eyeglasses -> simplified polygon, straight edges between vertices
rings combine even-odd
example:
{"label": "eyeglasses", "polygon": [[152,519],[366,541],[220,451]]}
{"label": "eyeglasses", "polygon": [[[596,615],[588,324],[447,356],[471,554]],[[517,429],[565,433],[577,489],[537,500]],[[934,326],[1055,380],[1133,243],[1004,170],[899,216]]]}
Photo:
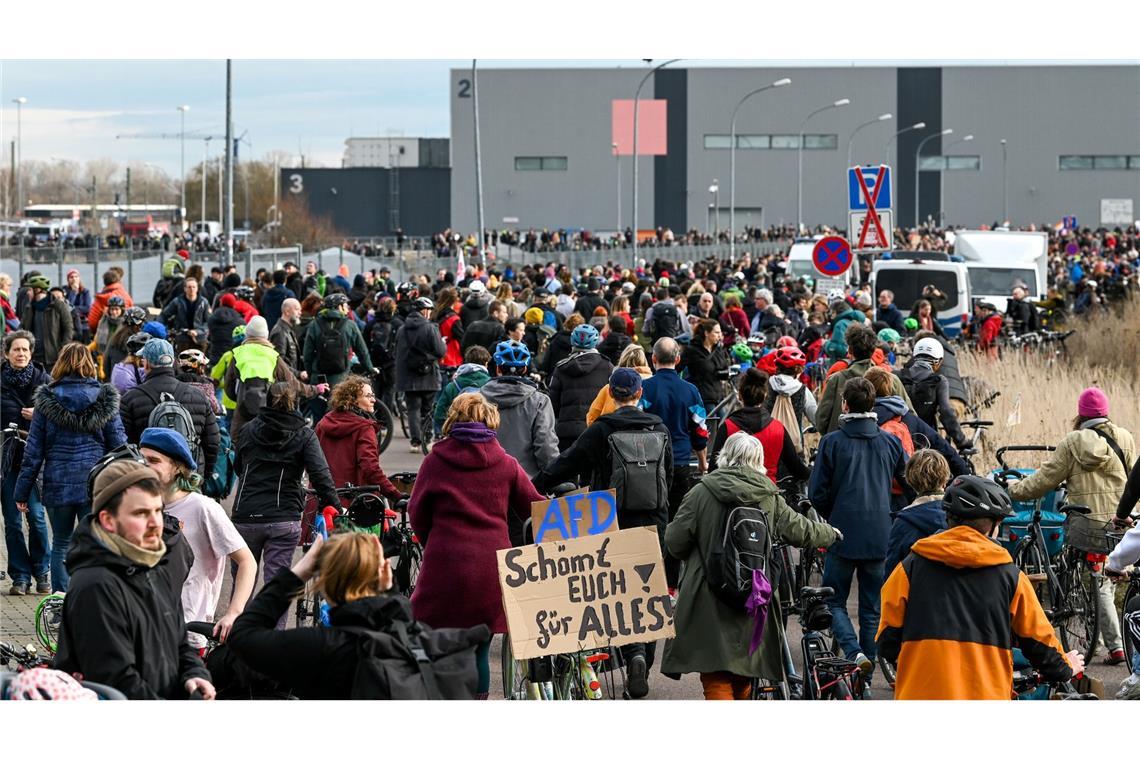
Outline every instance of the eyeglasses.
{"label": "eyeglasses", "polygon": [[376,400],[377,397],[372,393],[368,392],[370,393],[366,393],[362,394],[362,398],[365,400]]}

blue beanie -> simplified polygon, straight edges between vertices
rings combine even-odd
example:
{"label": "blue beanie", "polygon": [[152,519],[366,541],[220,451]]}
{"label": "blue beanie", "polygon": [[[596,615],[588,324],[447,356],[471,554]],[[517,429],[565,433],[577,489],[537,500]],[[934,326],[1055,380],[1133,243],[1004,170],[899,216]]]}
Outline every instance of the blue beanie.
{"label": "blue beanie", "polygon": [[142,330],[153,337],[165,340],[168,336],[166,326],[160,322],[154,321],[148,321],[143,325]]}
{"label": "blue beanie", "polygon": [[150,427],[143,431],[139,444],[140,448],[148,448],[159,452],[187,466],[192,471],[197,469],[197,464],[191,452],[184,436],[179,432],[170,428]]}
{"label": "blue beanie", "polygon": [[139,353],[140,356],[151,365],[157,367],[172,367],[174,363],[174,351],[172,346],[168,341],[158,338],[153,338],[146,343]]}
{"label": "blue beanie", "polygon": [[600,336],[596,328],[591,325],[580,325],[574,329],[571,335],[571,344],[573,348],[588,349],[592,349],[596,347],[600,341]]}

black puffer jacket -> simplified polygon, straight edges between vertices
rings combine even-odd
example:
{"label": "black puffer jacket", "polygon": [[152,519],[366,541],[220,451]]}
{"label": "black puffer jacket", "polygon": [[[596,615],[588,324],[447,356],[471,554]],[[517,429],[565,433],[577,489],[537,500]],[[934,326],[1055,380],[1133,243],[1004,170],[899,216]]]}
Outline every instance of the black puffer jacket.
{"label": "black puffer jacket", "polygon": [[423,375],[413,371],[411,365],[414,358],[416,364],[421,364],[428,356],[438,361],[444,357],[446,350],[438,325],[425,319],[419,311],[410,312],[397,334],[395,376],[397,390],[402,392],[413,391],[438,391],[441,386],[439,363],[432,364],[431,371]]}
{"label": "black puffer jacket", "polygon": [[721,401],[725,396],[724,381],[728,379],[728,369],[730,365],[729,355],[722,345],[715,345],[711,353],[702,346],[689,344],[682,353],[681,366],[687,373],[687,380],[697,388],[707,408],[711,408]]}
{"label": "black puffer jacket", "polygon": [[186,383],[177,380],[172,367],[152,367],[142,384],[128,391],[122,398],[120,404],[120,414],[128,442],[137,444],[144,430],[148,427],[150,414],[157,405],[162,393],[168,393],[188,410],[193,420],[201,443],[202,459],[199,463],[199,472],[213,473],[219,445],[219,431],[216,418],[209,403],[200,390]]}
{"label": "black puffer jacket", "polygon": [[265,523],[297,521],[302,518],[305,496],[301,481],[302,472],[307,472],[312,486],[318,493],[321,505],[333,505],[339,503],[329,468],[316,435],[299,414],[264,408],[259,415],[243,427],[237,435],[235,468],[239,475],[239,482],[232,513],[233,523]]}
{"label": "black puffer jacket", "polygon": [[590,407],[601,388],[607,384],[613,371],[613,365],[594,349],[579,352],[560,362],[555,368],[549,384],[549,393],[556,419],[556,433],[559,439],[559,451],[566,451],[587,428],[586,417]]}
{"label": "black puffer jacket", "polygon": [[156,566],[149,569],[113,552],[96,537],[92,529],[93,515],[82,519],[73,536],[66,563],[72,577],[64,605],[59,649],[52,666],[69,673],[81,673],[85,679],[117,688],[130,699],[187,699],[185,680],[195,677],[209,679],[209,673],[187,639],[180,594],[193,556],[182,534],[168,522],[163,537],[168,549]]}
{"label": "black puffer jacket", "polygon": [[245,325],[245,321],[237,311],[227,306],[219,306],[208,318],[208,357],[212,366],[216,364],[223,354],[233,348],[233,331],[237,326]]}

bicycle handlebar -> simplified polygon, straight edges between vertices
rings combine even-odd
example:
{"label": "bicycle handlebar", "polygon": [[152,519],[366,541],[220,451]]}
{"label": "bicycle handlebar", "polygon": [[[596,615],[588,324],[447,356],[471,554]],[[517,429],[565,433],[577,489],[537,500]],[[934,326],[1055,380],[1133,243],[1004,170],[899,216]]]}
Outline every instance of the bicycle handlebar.
{"label": "bicycle handlebar", "polygon": [[1053,446],[1035,445],[1023,445],[1019,446],[1005,446],[998,449],[994,455],[1003,470],[1009,470],[1009,466],[1005,463],[1004,454],[1011,452],[1053,452],[1057,449]]}

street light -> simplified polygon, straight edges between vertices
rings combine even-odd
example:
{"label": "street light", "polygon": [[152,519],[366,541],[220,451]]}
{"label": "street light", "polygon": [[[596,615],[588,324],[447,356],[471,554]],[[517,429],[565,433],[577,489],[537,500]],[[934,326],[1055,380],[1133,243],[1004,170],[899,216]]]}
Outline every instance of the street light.
{"label": "street light", "polygon": [[857,126],[852,132],[848,142],[847,161],[848,168],[852,165],[852,146],[855,135],[864,128],[874,124],[891,120],[894,114],[889,113],[885,113],[872,120],[863,123]]}
{"label": "street light", "polygon": [[784,78],[748,93],[741,98],[734,109],[731,121],[730,136],[730,262],[735,263],[735,161],[736,139],[736,120],[737,114],[743,103],[753,96],[770,89],[786,86],[792,82],[789,78]]}
{"label": "street light", "polygon": [[948,148],[961,143],[972,141],[975,137],[971,134],[942,147],[942,161],[939,172],[940,183],[939,204],[939,222],[940,226],[945,226],[944,213],[944,178],[948,159],[945,153]]}
{"label": "street light", "polygon": [[919,162],[922,149],[926,143],[933,139],[943,136],[953,134],[953,128],[948,128],[927,137],[920,142],[915,154],[915,173],[914,190],[915,194],[914,215],[914,226],[916,229],[919,225]]}
{"label": "street light", "polygon": [[647,81],[659,70],[681,59],[670,59],[650,70],[641,81],[635,93],[633,133],[633,208],[632,212],[633,222],[633,255],[631,271],[635,270],[637,265],[638,229],[638,169],[639,165],[638,134],[639,102],[640,92]]}
{"label": "street light", "polygon": [[719,238],[719,184],[718,180],[714,179],[712,185],[709,186],[709,193],[714,196],[715,218],[714,224],[715,226],[715,233],[716,238]]}
{"label": "street light", "polygon": [[180,105],[177,109],[180,113],[180,180],[181,184],[180,217],[185,214],[186,201],[185,172],[185,113],[190,109],[190,105]]}
{"label": "street light", "polygon": [[15,208],[21,217],[23,216],[22,191],[22,142],[21,113],[22,105],[27,103],[27,98],[22,96],[13,99],[17,110],[17,150],[16,173],[16,191]]}
{"label": "street light", "polygon": [[617,179],[617,232],[620,237],[622,231],[621,224],[621,177],[620,156],[618,152],[618,146],[616,142],[611,143],[612,150],[615,160]]}
{"label": "street light", "polygon": [[888,140],[886,144],[886,158],[888,165],[890,165],[891,155],[891,147],[895,140],[902,134],[914,130],[920,130],[926,127],[926,122],[918,122],[893,134]]}
{"label": "street light", "polygon": [[816,115],[828,110],[845,106],[850,104],[850,99],[844,98],[809,113],[800,124],[798,131],[798,154],[797,185],[797,235],[802,229],[802,162],[804,138],[804,130],[809,120]]}
{"label": "street light", "polygon": [[1002,181],[1003,211],[1002,219],[1003,225],[1009,225],[1007,183],[1007,140],[1003,137],[1000,142],[1002,147],[1002,153],[1003,159],[1002,166],[1003,170]]}

